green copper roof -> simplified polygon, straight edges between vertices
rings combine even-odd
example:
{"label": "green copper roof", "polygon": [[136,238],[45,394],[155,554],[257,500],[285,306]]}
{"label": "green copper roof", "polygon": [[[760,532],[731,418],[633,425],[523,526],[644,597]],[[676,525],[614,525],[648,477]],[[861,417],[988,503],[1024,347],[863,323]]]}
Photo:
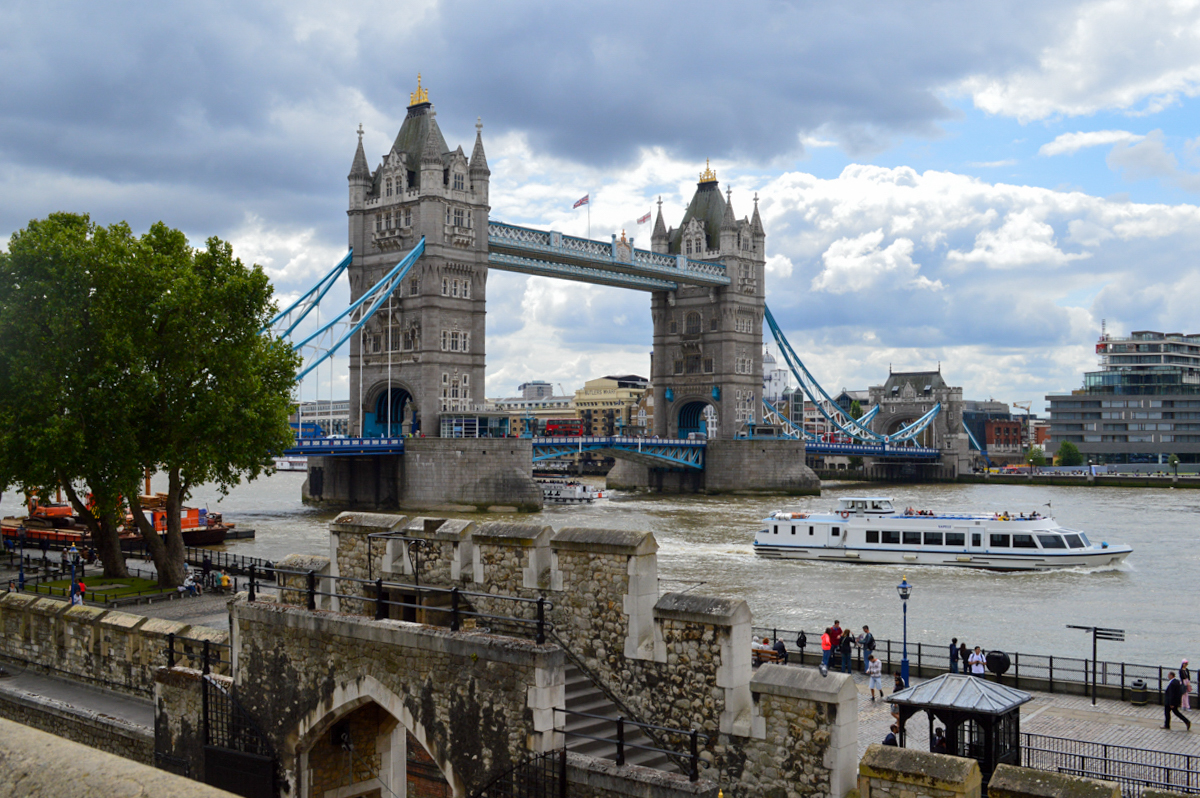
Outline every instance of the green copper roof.
{"label": "green copper roof", "polygon": [[669,253],[679,254],[682,231],[693,219],[698,219],[705,224],[708,248],[716,249],[720,240],[719,236],[726,203],[719,190],[717,180],[698,183],[697,189],[679,226],[673,230],[669,246]]}
{"label": "green copper roof", "polygon": [[411,106],[393,144],[395,150],[406,154],[408,169],[416,174],[415,185],[419,185],[420,164],[427,138],[431,135],[435,136],[434,143],[438,153],[443,155],[448,152],[448,147],[432,113],[432,105],[426,102]]}

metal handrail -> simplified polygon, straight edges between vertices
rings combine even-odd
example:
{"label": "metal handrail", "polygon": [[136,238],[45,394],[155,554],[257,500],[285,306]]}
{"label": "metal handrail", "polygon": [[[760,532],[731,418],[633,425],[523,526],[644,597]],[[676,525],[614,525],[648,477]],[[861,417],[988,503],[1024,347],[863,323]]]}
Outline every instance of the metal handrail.
{"label": "metal handrail", "polygon": [[[616,738],[611,738],[564,730],[562,734],[605,743],[610,743],[616,745],[616,761],[618,765],[625,765],[624,748],[633,748],[650,752],[663,754],[679,764],[676,758],[685,756],[670,749],[627,742],[624,733],[625,725],[629,724],[646,732],[653,730],[667,733],[688,736],[690,743],[690,752],[687,756],[689,781],[698,781],[699,771],[699,760],[698,739],[703,738],[707,743],[711,738],[695,729],[685,730],[628,720],[622,716],[613,717],[575,711],[556,707],[554,711],[569,715],[612,722],[616,725]],[[659,742],[654,736],[648,735],[654,742]]]}

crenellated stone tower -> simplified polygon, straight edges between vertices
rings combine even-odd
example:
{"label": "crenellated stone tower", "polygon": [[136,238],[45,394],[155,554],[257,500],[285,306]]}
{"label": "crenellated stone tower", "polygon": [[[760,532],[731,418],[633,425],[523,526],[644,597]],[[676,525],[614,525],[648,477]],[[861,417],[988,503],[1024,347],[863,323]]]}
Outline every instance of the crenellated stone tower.
{"label": "crenellated stone tower", "polygon": [[473,410],[484,402],[485,324],[489,174],[479,122],[473,152],[468,160],[461,146],[451,151],[437,124],[436,113],[419,79],[393,146],[373,172],[367,165],[360,126],[358,145],[349,177],[349,243],[355,253],[348,270],[352,302],[377,282],[424,236],[426,249],[400,287],[350,344],[350,427],[352,435],[381,436],[421,431],[427,436],[438,436],[440,414]]}
{"label": "crenellated stone tower", "polygon": [[765,236],[755,199],[753,218],[736,220],[729,190],[723,198],[714,171],[706,167],[678,228],[665,227],[660,203],[651,242],[653,251],[721,263],[732,281],[728,287],[710,288],[680,285],[676,291],[652,293],[653,345],[652,379],[655,407],[655,434],[664,437],[687,437],[689,433],[704,433],[708,438],[726,440],[748,433],[761,416],[762,375],[761,371],[762,327],[765,298]]}

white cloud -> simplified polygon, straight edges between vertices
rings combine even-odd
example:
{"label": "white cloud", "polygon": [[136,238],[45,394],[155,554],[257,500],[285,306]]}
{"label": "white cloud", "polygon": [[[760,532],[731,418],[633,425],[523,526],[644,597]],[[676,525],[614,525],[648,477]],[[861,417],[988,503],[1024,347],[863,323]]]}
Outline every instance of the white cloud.
{"label": "white cloud", "polygon": [[1007,73],[979,73],[959,82],[956,88],[972,97],[976,106],[990,113],[1014,117],[1024,122],[1061,115],[1078,116],[1105,110],[1118,110],[1133,114],[1154,113],[1200,93],[1200,3],[1195,0],[1100,0],[1079,4],[1062,35],[1040,50],[1035,67],[1018,68]]}
{"label": "white cloud", "polygon": [[1002,269],[1034,265],[1056,266],[1089,257],[1089,253],[1064,253],[1057,246],[1053,228],[1048,224],[1036,218],[1033,210],[1026,209],[1009,214],[999,229],[984,229],[977,234],[974,247],[969,253],[951,249],[947,256],[950,261],[962,263],[976,263],[993,268]]}
{"label": "white cloud", "polygon": [[1174,154],[1166,147],[1162,131],[1157,130],[1152,132],[1142,140],[1114,147],[1107,157],[1106,162],[1110,168],[1121,173],[1124,178],[1132,181],[1156,178],[1188,190],[1200,190],[1200,174],[1183,170]]}
{"label": "white cloud", "polygon": [[852,238],[842,238],[832,243],[823,255],[824,270],[811,281],[812,290],[838,294],[863,291],[889,283],[915,288],[942,289],[941,281],[933,282],[918,275],[919,265],[912,261],[913,242],[906,238],[898,238],[885,248],[880,248],[884,235],[882,228]]}
{"label": "white cloud", "polygon": [[1120,143],[1128,143],[1142,140],[1144,136],[1121,130],[1104,130],[1098,131],[1067,133],[1057,136],[1053,141],[1043,145],[1039,149],[1038,154],[1044,156],[1052,156],[1064,154],[1073,154],[1081,149],[1096,146]]}

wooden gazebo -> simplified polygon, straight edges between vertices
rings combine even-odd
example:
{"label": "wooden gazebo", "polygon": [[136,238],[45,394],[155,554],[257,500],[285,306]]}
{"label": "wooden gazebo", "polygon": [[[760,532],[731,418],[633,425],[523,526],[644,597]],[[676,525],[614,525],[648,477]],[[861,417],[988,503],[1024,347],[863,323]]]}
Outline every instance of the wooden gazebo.
{"label": "wooden gazebo", "polygon": [[946,737],[946,753],[974,759],[979,762],[984,786],[998,764],[1020,765],[1020,706],[1033,698],[1029,693],[972,676],[955,674],[947,674],[895,693],[887,699],[899,707],[900,745],[905,746],[905,729],[907,720],[921,710],[928,715],[930,741],[934,736],[934,719],[944,724]]}

